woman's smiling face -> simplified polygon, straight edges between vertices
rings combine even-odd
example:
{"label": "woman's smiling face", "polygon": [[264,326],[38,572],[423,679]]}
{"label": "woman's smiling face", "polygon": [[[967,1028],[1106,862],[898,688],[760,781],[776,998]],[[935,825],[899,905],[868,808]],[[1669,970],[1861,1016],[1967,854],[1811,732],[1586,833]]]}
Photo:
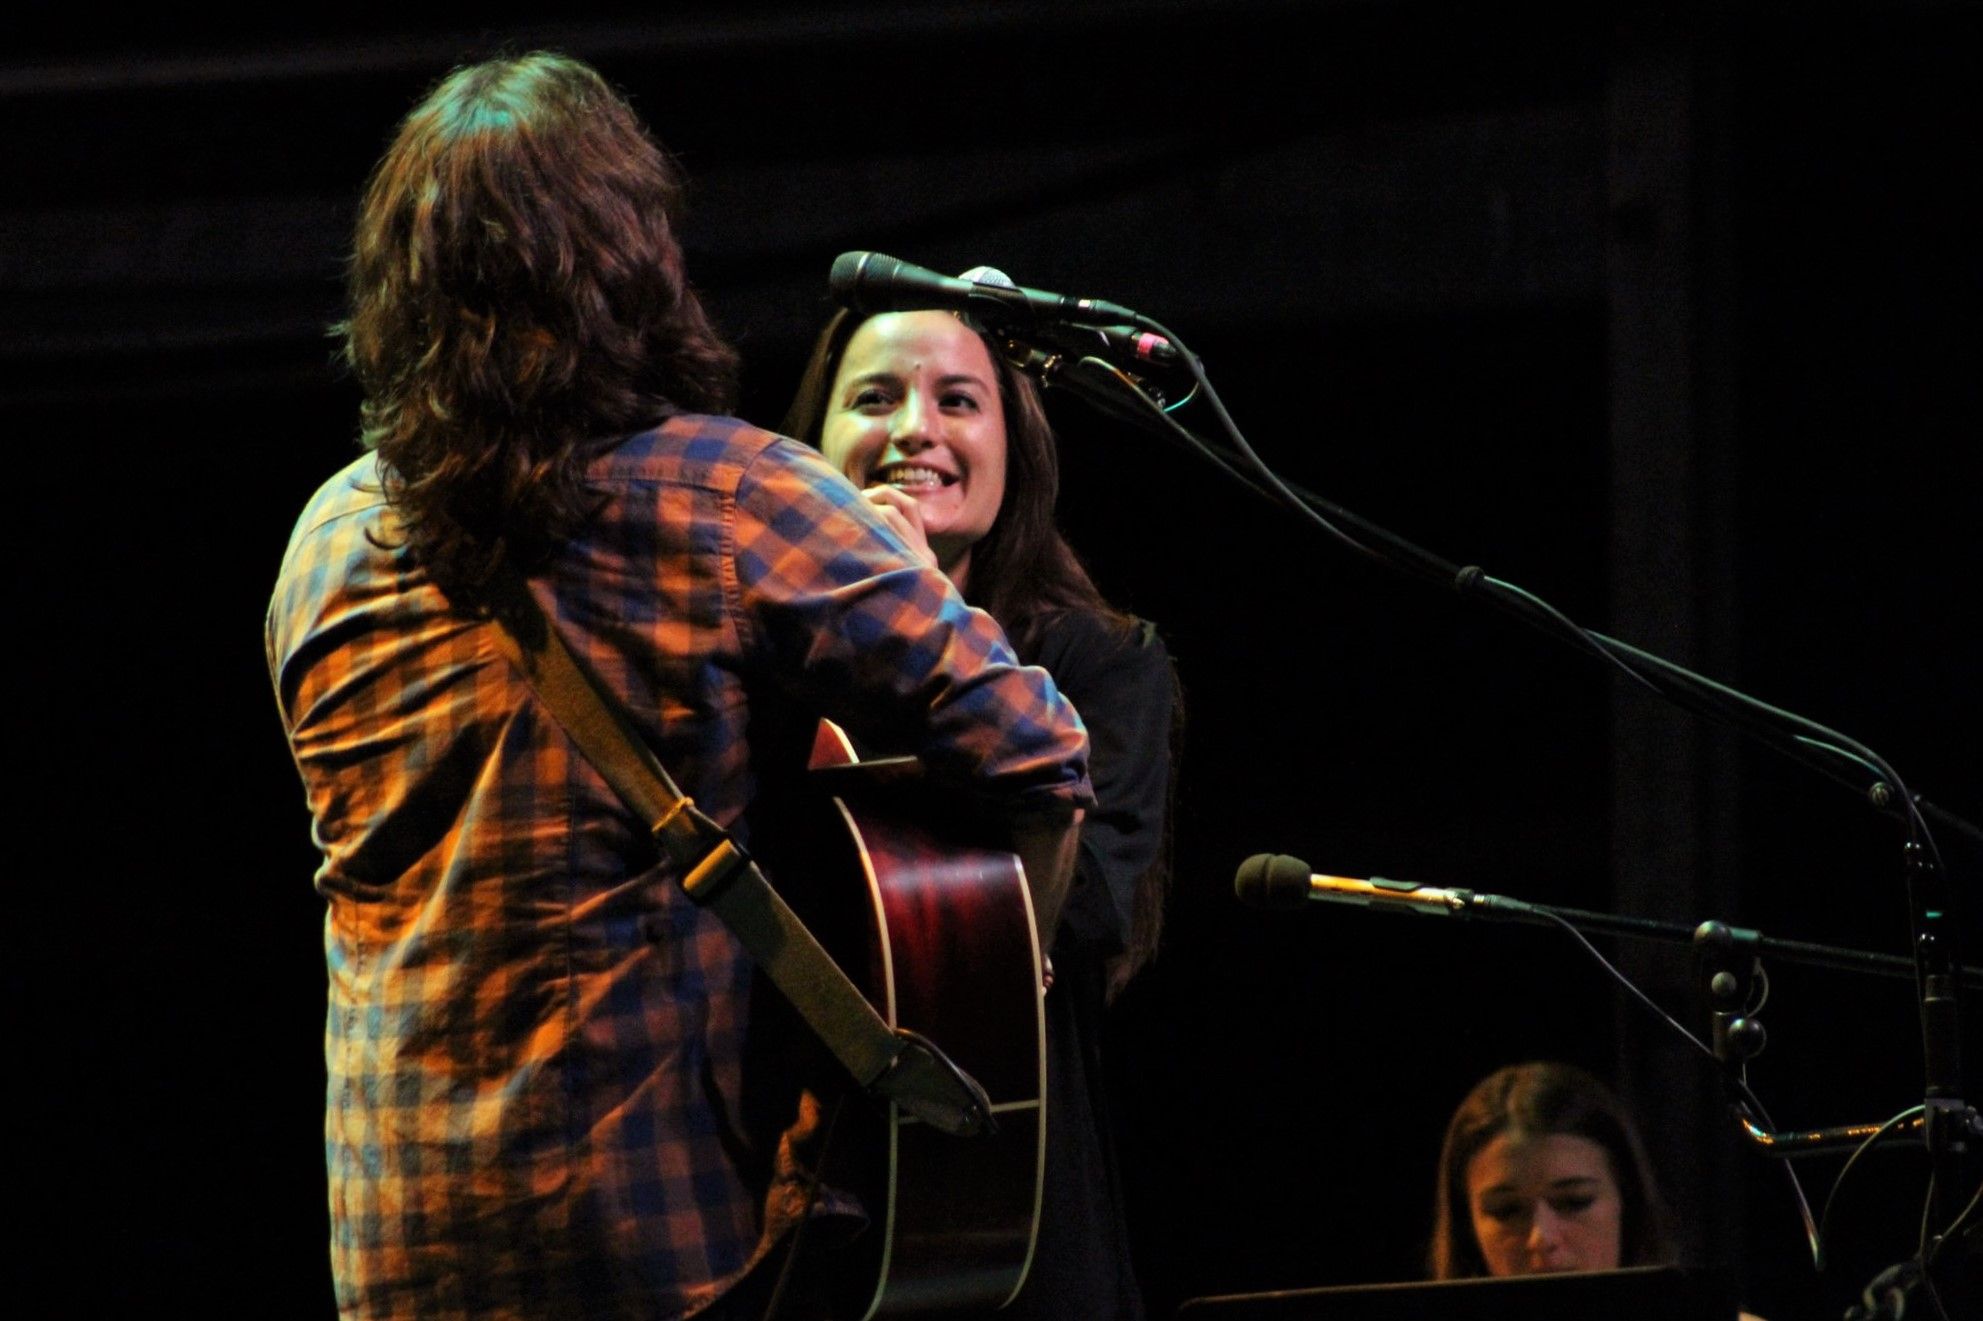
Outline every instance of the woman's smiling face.
{"label": "woman's smiling face", "polygon": [[971,547],[989,531],[1003,501],[1006,471],[1006,436],[998,373],[985,343],[976,332],[948,312],[920,311],[879,314],[862,323],[846,345],[828,399],[819,442],[825,458],[859,486],[889,485],[913,498],[938,563],[961,583]]}

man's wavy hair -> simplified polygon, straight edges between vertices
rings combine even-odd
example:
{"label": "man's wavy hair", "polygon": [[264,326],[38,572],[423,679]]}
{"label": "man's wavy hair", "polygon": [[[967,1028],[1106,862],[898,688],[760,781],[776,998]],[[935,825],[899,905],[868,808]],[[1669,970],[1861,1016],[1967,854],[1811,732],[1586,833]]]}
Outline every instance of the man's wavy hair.
{"label": "man's wavy hair", "polygon": [[674,225],[682,200],[678,171],[629,106],[591,67],[560,54],[536,52],[469,65],[451,72],[409,113],[369,180],[357,222],[342,352],[362,388],[361,439],[384,459],[386,489],[412,552],[451,596],[475,605],[504,558],[526,569],[578,529],[594,508],[583,482],[585,466],[603,447],[680,409],[721,412],[733,406],[736,356],[715,332],[686,280]]}
{"label": "man's wavy hair", "polygon": [[1472,1159],[1498,1135],[1529,1138],[1560,1134],[1590,1139],[1606,1153],[1621,1201],[1620,1264],[1626,1267],[1670,1263],[1674,1258],[1670,1219],[1636,1126],[1622,1101],[1598,1078],[1577,1066],[1557,1061],[1534,1061],[1502,1068],[1482,1079],[1460,1103],[1449,1123],[1440,1154],[1428,1267],[1433,1279],[1482,1277],[1490,1273],[1472,1226],[1466,1178]]}

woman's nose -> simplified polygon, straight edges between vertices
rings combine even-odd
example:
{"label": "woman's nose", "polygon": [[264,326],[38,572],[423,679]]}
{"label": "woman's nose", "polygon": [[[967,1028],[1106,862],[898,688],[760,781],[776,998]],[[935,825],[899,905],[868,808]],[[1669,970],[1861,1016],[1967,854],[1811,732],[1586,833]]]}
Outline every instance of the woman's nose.
{"label": "woman's nose", "polygon": [[926,448],[934,442],[931,426],[932,416],[926,402],[918,393],[913,392],[905,398],[890,420],[889,436],[892,446],[911,453]]}
{"label": "woman's nose", "polygon": [[1538,1258],[1546,1260],[1561,1247],[1561,1224],[1558,1216],[1546,1203],[1535,1208],[1527,1241],[1528,1250]]}

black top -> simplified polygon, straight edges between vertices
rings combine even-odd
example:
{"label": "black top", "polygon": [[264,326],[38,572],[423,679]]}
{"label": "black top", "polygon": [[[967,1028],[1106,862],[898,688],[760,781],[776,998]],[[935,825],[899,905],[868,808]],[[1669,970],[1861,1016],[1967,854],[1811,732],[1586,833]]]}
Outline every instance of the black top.
{"label": "black top", "polygon": [[1046,997],[1048,1071],[1046,1168],[1039,1240],[1026,1286],[1000,1318],[1141,1319],[1144,1310],[1134,1276],[1099,1052],[1109,959],[1125,947],[1136,884],[1157,859],[1162,843],[1170,770],[1170,738],[1175,688],[1169,656],[1152,626],[1135,620],[1126,630],[1096,615],[1069,612],[1048,622],[1031,663],[1043,666],[1080,712],[1091,738],[1090,772],[1098,804],[1083,821],[1077,873],[1051,948],[1055,982]]}

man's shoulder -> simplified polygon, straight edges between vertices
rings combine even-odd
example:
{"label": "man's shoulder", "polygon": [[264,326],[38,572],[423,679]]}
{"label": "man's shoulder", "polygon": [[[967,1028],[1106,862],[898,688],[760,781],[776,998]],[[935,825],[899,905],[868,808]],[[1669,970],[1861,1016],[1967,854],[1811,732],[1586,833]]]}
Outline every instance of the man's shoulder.
{"label": "man's shoulder", "polygon": [[355,458],[323,482],[305,503],[292,532],[289,551],[292,557],[301,544],[335,526],[352,521],[354,517],[383,509],[386,503],[383,479],[377,454],[368,451]]}
{"label": "man's shoulder", "polygon": [[356,566],[383,555],[382,542],[389,513],[384,481],[377,455],[368,451],[358,456],[319,485],[302,508],[282,556],[267,615],[272,655],[288,655],[309,625],[358,570]]}
{"label": "man's shoulder", "polygon": [[603,456],[592,475],[603,480],[670,481],[734,491],[749,471],[766,466],[807,466],[820,462],[812,450],[785,437],[731,416],[683,413],[673,415],[656,426],[628,437]]}

